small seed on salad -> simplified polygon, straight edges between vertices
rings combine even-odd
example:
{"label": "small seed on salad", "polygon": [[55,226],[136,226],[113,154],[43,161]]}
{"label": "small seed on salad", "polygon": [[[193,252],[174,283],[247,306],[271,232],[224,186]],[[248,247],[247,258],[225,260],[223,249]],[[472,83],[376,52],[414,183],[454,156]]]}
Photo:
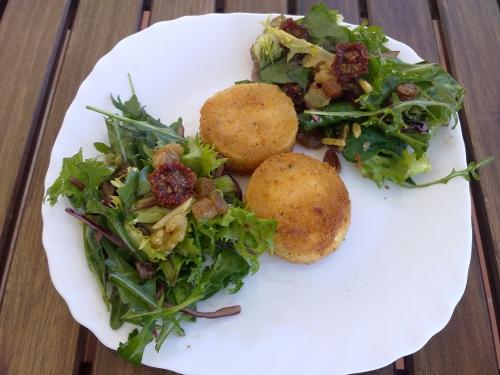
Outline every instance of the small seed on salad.
{"label": "small seed on salad", "polygon": [[358,78],[358,83],[361,88],[362,88],[366,95],[372,92],[373,90],[373,88],[369,82],[365,80],[360,78],[359,80]]}
{"label": "small seed on salad", "polygon": [[353,134],[356,139],[361,135],[362,129],[361,131],[361,127],[358,123],[354,122],[352,126],[352,130]]}

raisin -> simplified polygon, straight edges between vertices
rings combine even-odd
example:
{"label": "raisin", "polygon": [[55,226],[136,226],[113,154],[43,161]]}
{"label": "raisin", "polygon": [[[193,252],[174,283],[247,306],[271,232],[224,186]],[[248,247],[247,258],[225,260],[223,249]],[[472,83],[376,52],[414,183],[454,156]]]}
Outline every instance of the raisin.
{"label": "raisin", "polygon": [[303,26],[299,24],[291,18],[286,18],[286,19],[282,21],[280,25],[280,29],[300,39],[308,39],[309,36],[306,28]]}
{"label": "raisin", "polygon": [[341,83],[347,83],[360,76],[368,72],[368,52],[364,44],[358,42],[353,43],[340,43],[336,45],[336,55],[332,67],[333,71]]}
{"label": "raisin", "polygon": [[337,173],[340,173],[341,169],[341,165],[335,150],[333,148],[329,148],[325,153],[323,160],[326,163],[333,167]]}
{"label": "raisin", "polygon": [[296,139],[298,143],[305,147],[309,149],[319,149],[324,145],[320,142],[323,137],[322,131],[318,129],[306,132],[306,131],[299,129],[297,133]]}
{"label": "raisin", "polygon": [[363,90],[362,89],[356,81],[352,81],[347,83],[343,83],[343,97],[347,100],[351,101],[355,101],[357,99],[363,94]]}
{"label": "raisin", "polygon": [[196,175],[193,171],[177,161],[174,161],[159,165],[149,176],[149,180],[154,194],[159,204],[166,207],[174,207],[179,205],[185,201],[193,195],[195,190]]}
{"label": "raisin", "polygon": [[396,92],[398,96],[401,101],[406,101],[413,100],[418,96],[419,92],[418,87],[415,85],[411,83],[407,83],[405,84],[401,84],[396,87]]}
{"label": "raisin", "polygon": [[301,112],[304,108],[304,95],[303,91],[298,84],[287,83],[282,86],[282,88],[283,92],[289,97],[291,98],[297,112]]}

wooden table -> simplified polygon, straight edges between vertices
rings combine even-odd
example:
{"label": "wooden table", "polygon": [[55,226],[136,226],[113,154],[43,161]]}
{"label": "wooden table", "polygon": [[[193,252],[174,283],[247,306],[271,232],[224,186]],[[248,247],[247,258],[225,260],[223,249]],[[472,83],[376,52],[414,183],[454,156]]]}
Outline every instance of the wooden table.
{"label": "wooden table", "polygon": [[[248,1],[244,0],[0,0],[0,157],[1,163],[0,188],[0,374],[166,374],[170,372],[145,367],[135,368],[99,343],[89,331],[75,322],[66,305],[51,284],[41,240],[42,223],[40,213],[44,179],[51,149],[67,108],[81,83],[98,59],[107,52],[121,39],[153,23],[186,15],[214,12],[270,12],[304,14],[313,2],[300,0]],[[450,374],[491,375],[499,373],[498,323],[500,315],[500,116],[500,11],[496,0],[332,0],[325,3],[341,10],[347,21],[358,24],[361,19],[383,26],[387,34],[409,44],[425,59],[441,62],[466,88],[467,94],[461,116],[469,159],[478,160],[495,154],[498,162],[481,172],[481,182],[472,182],[474,241],[467,288],[448,325],[418,352],[368,374]]]}

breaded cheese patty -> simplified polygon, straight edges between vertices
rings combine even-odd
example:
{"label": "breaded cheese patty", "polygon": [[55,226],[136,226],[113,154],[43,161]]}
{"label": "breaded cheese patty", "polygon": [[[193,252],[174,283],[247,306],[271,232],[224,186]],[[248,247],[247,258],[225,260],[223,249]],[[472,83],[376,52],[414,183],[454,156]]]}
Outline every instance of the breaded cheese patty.
{"label": "breaded cheese patty", "polygon": [[201,110],[200,125],[200,133],[202,141],[211,145],[228,159],[227,165],[232,171],[240,173],[250,173],[264,160],[273,155],[284,152],[290,151],[293,146],[298,128],[298,122],[293,103],[290,98],[275,85],[259,83],[237,84],[214,95],[205,102]]}
{"label": "breaded cheese patty", "polygon": [[276,254],[289,261],[297,263],[312,263],[329,254],[337,248],[343,240],[350,224],[351,206],[348,192],[344,184],[333,168],[327,164],[305,155],[296,153],[284,153],[271,157],[263,162],[255,171],[250,180],[246,195],[246,201],[249,207],[259,216],[266,218],[275,218],[278,222],[275,238]]}

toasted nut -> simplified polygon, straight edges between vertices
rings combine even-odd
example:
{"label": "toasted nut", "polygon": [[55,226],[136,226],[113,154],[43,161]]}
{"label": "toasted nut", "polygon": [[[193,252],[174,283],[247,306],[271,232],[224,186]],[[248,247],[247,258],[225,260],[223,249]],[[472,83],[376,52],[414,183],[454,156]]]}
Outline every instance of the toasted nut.
{"label": "toasted nut", "polygon": [[362,131],[361,126],[357,123],[353,123],[352,127],[352,131],[355,138],[359,138],[359,135],[360,137]]}
{"label": "toasted nut", "polygon": [[329,70],[325,69],[321,70],[320,70],[315,74],[314,79],[315,82],[321,84],[328,81],[332,79],[334,79],[334,77]]}
{"label": "toasted nut", "polygon": [[365,94],[369,94],[370,93],[373,91],[373,88],[370,83],[363,79],[358,79],[358,83],[365,93]]}
{"label": "toasted nut", "polygon": [[183,149],[182,146],[176,143],[172,143],[164,146],[155,151],[155,153],[152,159],[152,166],[155,168],[162,164],[173,161],[178,161],[180,157],[183,153]]}
{"label": "toasted nut", "polygon": [[156,231],[151,235],[150,239],[151,243],[154,248],[159,248],[163,244],[165,237],[165,231],[162,229]]}
{"label": "toasted nut", "polygon": [[193,200],[193,198],[190,198],[183,203],[167,214],[156,223],[153,225],[153,229],[159,229],[167,225],[168,222],[175,216],[179,214],[183,214],[186,215],[190,208]]}
{"label": "toasted nut", "polygon": [[345,147],[346,143],[344,139],[332,138],[322,138],[321,142],[325,145],[332,145],[341,147]]}

